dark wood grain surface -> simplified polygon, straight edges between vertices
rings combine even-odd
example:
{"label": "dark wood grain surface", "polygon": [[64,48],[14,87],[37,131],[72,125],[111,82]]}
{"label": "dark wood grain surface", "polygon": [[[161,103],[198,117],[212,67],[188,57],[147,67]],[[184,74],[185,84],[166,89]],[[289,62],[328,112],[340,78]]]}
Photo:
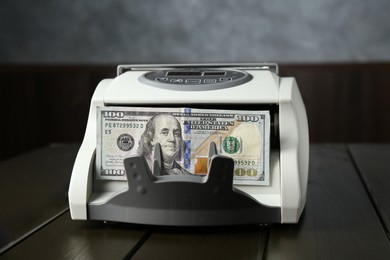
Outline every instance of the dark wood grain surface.
{"label": "dark wood grain surface", "polygon": [[79,145],[53,145],[0,162],[0,174],[1,178],[0,187],[0,249],[4,247],[11,246],[20,239],[68,208],[67,192],[72,168]]}
{"label": "dark wood grain surface", "polygon": [[[95,221],[73,221],[66,209],[66,195],[69,176],[78,146],[63,146],[49,147],[5,161],[0,165],[0,169],[12,169],[12,165],[20,165],[9,181],[0,183],[2,195],[6,193],[13,194],[16,187],[26,185],[26,193],[4,199],[8,204],[1,205],[1,220],[8,225],[3,225],[2,229],[15,230],[20,224],[25,229],[11,234],[33,231],[1,254],[0,259],[192,259],[390,259],[390,243],[388,235],[388,194],[387,187],[390,181],[387,168],[390,162],[389,155],[389,145],[367,145],[311,145],[310,170],[306,208],[298,224],[253,225],[198,228],[145,226],[136,224],[106,223]],[[59,167],[64,170],[56,171],[57,175],[51,174]],[[17,214],[23,214],[23,218],[16,219]],[[44,160],[46,167],[41,166]]]}
{"label": "dark wood grain surface", "polygon": [[1,259],[89,259],[93,260],[98,259],[123,259],[128,257],[139,242],[148,236],[148,232],[141,227],[129,224],[105,224],[102,222],[88,221],[75,221],[70,218],[69,212],[67,212],[26,239],[17,246],[13,247],[2,256]]}
{"label": "dark wood grain surface", "polygon": [[349,145],[349,149],[358,170],[364,182],[368,192],[379,215],[384,225],[387,235],[390,237],[389,229],[390,231],[390,144],[362,145],[362,144]]}
{"label": "dark wood grain surface", "polygon": [[207,228],[174,228],[176,229],[161,228],[153,231],[150,237],[137,252],[132,259],[186,259],[190,260],[207,259],[262,259],[266,247],[266,243],[270,226],[250,225],[246,226]]}
{"label": "dark wood grain surface", "polygon": [[298,225],[274,225],[271,231],[266,259],[390,259],[390,243],[377,216],[374,208],[352,161],[345,145],[311,145],[307,201],[304,213]]}

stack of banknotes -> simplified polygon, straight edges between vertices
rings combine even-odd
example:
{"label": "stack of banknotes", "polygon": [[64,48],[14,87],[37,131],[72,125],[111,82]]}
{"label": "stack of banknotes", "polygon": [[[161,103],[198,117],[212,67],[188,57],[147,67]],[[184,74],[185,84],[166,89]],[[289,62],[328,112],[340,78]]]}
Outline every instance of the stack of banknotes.
{"label": "stack of banknotes", "polygon": [[162,174],[171,175],[197,175],[202,176],[207,175],[209,166],[208,158],[210,143],[215,142],[218,154],[231,157],[234,161],[234,177],[233,184],[238,185],[269,185],[270,119],[270,111],[225,110],[185,108],[135,107],[98,107],[97,116],[96,177],[99,179],[125,181],[126,177],[123,160],[128,157],[139,155],[143,155],[152,171],[153,166],[154,152],[157,143],[161,146]]}

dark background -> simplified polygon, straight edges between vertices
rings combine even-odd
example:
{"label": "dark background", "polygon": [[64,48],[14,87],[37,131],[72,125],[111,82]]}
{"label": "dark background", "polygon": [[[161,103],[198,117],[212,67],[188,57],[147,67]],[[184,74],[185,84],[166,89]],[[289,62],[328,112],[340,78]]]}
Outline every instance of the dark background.
{"label": "dark background", "polygon": [[91,96],[98,82],[104,78],[115,76],[117,64],[237,62],[275,62],[280,65],[280,76],[291,76],[297,79],[308,112],[311,142],[390,142],[390,19],[390,1],[384,0],[363,1],[319,0],[273,1],[237,0],[136,0],[88,1],[42,0],[38,1],[16,0],[1,0],[0,5],[0,160],[52,143],[71,142],[81,143],[84,133]]}

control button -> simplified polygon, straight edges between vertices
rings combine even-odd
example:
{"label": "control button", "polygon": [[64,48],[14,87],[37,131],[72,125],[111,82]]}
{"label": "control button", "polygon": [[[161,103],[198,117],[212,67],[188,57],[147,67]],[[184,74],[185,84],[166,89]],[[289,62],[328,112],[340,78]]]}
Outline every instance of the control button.
{"label": "control button", "polygon": [[186,79],[185,83],[188,84],[200,84],[201,83],[201,79]]}
{"label": "control button", "polygon": [[154,79],[159,82],[167,82],[170,80],[166,77],[161,77],[163,78],[159,77],[159,78]]}
{"label": "control button", "polygon": [[232,78],[230,77],[221,77],[223,78],[219,78],[220,83],[221,82],[228,81],[232,81]]}
{"label": "control button", "polygon": [[182,79],[170,79],[170,82],[173,83],[183,83],[184,80]]}
{"label": "control button", "polygon": [[207,84],[212,84],[217,82],[217,80],[215,79],[204,79],[204,83]]}

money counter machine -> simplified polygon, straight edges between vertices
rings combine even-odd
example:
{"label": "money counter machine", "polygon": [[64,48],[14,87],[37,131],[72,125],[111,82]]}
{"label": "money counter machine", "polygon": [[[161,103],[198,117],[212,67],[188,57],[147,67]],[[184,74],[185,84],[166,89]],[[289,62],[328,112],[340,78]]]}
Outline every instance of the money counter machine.
{"label": "money counter machine", "polygon": [[[295,78],[279,77],[277,64],[202,64],[174,65],[119,65],[116,78],[102,80],[98,85],[92,98],[85,136],[75,161],[69,189],[69,203],[72,218],[80,220],[96,220],[170,226],[200,226],[275,223],[298,223],[305,204],[308,176],[309,152],[308,126],[305,108]],[[167,136],[171,135],[174,145],[168,148],[174,153],[176,148],[180,150],[172,163],[182,170],[170,173],[164,170],[168,158],[165,145],[152,136],[157,133]],[[169,120],[178,122],[174,131],[169,128],[157,129],[156,123],[150,123],[157,113],[171,116],[163,122],[169,125]],[[148,141],[153,145],[148,157],[141,153],[140,147],[148,142],[144,140],[147,131],[151,136]],[[154,130],[148,132],[148,124],[154,126]]]}

